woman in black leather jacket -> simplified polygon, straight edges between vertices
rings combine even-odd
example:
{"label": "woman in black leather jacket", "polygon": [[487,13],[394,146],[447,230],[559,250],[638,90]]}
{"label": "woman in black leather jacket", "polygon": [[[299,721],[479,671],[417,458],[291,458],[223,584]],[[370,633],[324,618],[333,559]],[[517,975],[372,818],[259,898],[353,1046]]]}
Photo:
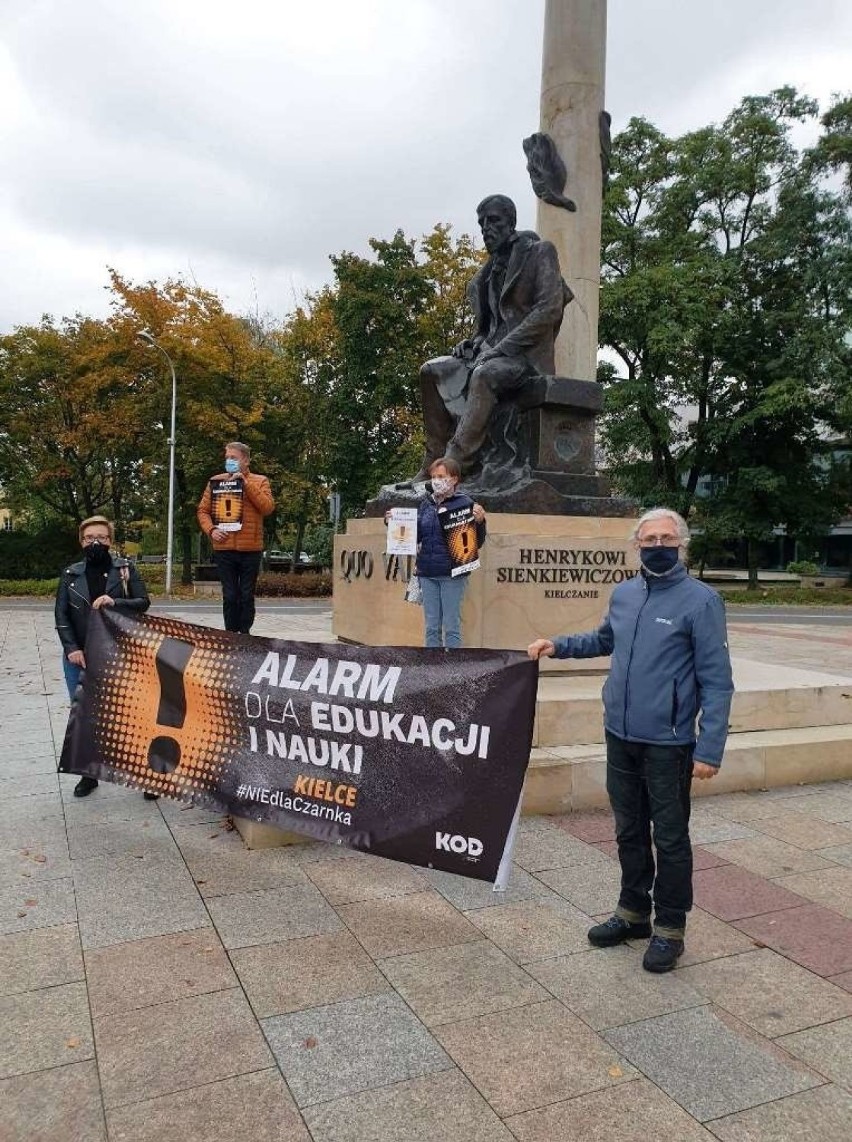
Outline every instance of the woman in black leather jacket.
{"label": "woman in black leather jacket", "polygon": [[[146,588],[134,565],[124,558],[112,555],[110,549],[114,536],[114,525],[103,516],[93,516],[81,522],[78,534],[85,558],[66,567],[61,574],[55,604],[55,624],[63,649],[63,667],[69,696],[72,700],[86,665],[84,651],[89,613],[106,606],[118,606],[126,610],[141,613],[148,609],[150,602]],[[86,797],[99,784],[95,778],[83,776],[75,787],[74,796]],[[146,798],[153,799],[154,795],[146,794]]]}

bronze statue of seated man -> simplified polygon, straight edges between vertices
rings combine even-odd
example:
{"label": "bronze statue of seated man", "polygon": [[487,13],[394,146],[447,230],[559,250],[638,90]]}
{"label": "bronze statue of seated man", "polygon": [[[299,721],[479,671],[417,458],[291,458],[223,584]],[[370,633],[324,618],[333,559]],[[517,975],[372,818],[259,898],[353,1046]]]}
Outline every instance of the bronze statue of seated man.
{"label": "bronze statue of seated man", "polygon": [[476,333],[454,348],[451,355],[428,360],[419,371],[426,443],[424,465],[411,482],[425,481],[430,464],[443,455],[457,460],[464,476],[476,470],[481,461],[492,416],[499,402],[510,399],[538,376],[554,374],[554,345],[564,310],[573,295],[562,278],[555,246],[531,231],[516,231],[516,209],[512,200],[500,194],[486,197],[477,208],[478,221],[489,258],[468,285],[467,296],[476,320]]}

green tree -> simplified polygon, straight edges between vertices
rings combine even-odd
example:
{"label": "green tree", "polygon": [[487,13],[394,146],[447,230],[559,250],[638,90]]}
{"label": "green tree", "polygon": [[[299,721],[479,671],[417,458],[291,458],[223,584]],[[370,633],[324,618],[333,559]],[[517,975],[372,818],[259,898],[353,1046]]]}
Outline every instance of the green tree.
{"label": "green tree", "polygon": [[[196,507],[207,478],[222,469],[222,445],[235,439],[251,446],[255,467],[269,476],[277,497],[281,487],[291,487],[304,431],[303,394],[288,369],[278,332],[227,312],[215,293],[178,280],[132,284],[113,271],[110,277],[116,298],[115,324],[132,340],[141,328],[149,329],[174,362],[178,387],[176,445],[176,525],[183,554],[184,581],[191,577],[193,539],[197,536]],[[161,355],[147,352],[142,367],[151,384],[158,392],[160,447],[150,458],[149,489],[158,491],[153,503],[155,518],[163,519],[167,487],[167,419],[170,406],[170,376]],[[267,527],[274,531],[275,519]]]}
{"label": "green tree", "polygon": [[618,486],[644,503],[666,501],[686,514],[694,504],[700,478],[709,476],[712,494],[700,503],[705,522],[715,515],[730,535],[747,537],[754,582],[757,542],[781,524],[792,530],[826,527],[842,508],[841,482],[830,468],[816,463],[825,426],[841,432],[849,406],[850,230],[848,214],[839,195],[819,183],[817,168],[789,141],[793,123],[816,117],[817,106],[787,87],[764,97],[747,97],[723,122],[672,141],[643,120],[633,120],[614,144],[615,163],[605,208],[601,340],[621,362],[600,371],[607,395],[602,437]]}
{"label": "green tree", "polygon": [[331,258],[337,283],[332,305],[339,338],[340,372],[328,395],[328,411],[333,426],[331,462],[347,514],[358,509],[375,490],[377,474],[387,473],[401,477],[413,460],[411,443],[418,431],[417,379],[422,350],[417,321],[426,309],[430,290],[416,259],[415,244],[398,231],[390,242],[371,238],[375,261],[345,252]]}
{"label": "green tree", "polygon": [[476,248],[470,236],[463,234],[454,240],[450,225],[438,223],[430,234],[424,236],[420,241],[418,262],[430,290],[426,306],[418,320],[421,343],[421,363],[429,358],[445,354],[470,334],[473,320],[466,293],[468,284],[484,260],[485,252]]}
{"label": "green tree", "polygon": [[151,397],[149,387],[129,363],[118,332],[111,323],[76,316],[58,323],[46,316],[38,326],[20,327],[0,340],[0,400],[5,408],[4,427],[0,434],[0,477],[8,503],[24,513],[38,500],[54,517],[76,523],[97,512],[104,512],[116,520],[119,541],[123,541],[126,522],[137,514],[141,507],[144,458],[153,438],[146,414]]}
{"label": "green tree", "polygon": [[284,444],[285,452],[280,457],[280,478],[276,488],[277,508],[275,519],[276,529],[295,530],[295,542],[289,542],[295,563],[303,546],[305,528],[326,516],[331,428],[328,410],[328,392],[337,373],[337,332],[333,317],[329,290],[308,297],[305,306],[299,307],[273,336],[280,367],[274,384],[267,392],[266,433]]}
{"label": "green tree", "polygon": [[236,438],[251,445],[255,467],[270,476],[278,506],[267,526],[270,540],[279,526],[295,529],[297,552],[305,528],[326,518],[328,491],[340,491],[344,515],[358,513],[379,484],[417,468],[423,443],[417,374],[424,359],[447,351],[470,331],[464,287],[481,259],[469,237],[454,239],[448,226],[439,225],[418,243],[397,232],[391,241],[373,239],[370,259],[344,252],[332,258],[335,283],[311,296],[281,323],[229,314],[215,293],[179,279],[137,283],[110,269],[113,314],[105,322],[79,317],[19,329],[0,341],[0,396],[7,414],[0,435],[0,479],[7,502],[43,523],[55,518],[74,523],[98,510],[115,518],[120,536],[144,537],[148,550],[164,548],[167,511],[171,374],[163,357],[139,340],[139,330],[149,330],[174,363],[177,385],[175,524],[187,582],[197,530],[195,509],[206,479],[221,468],[222,444]]}
{"label": "green tree", "polygon": [[361,513],[365,501],[381,483],[406,476],[420,464],[423,444],[418,377],[420,365],[428,358],[446,352],[468,333],[471,320],[465,298],[465,287],[481,259],[468,236],[453,239],[449,226],[439,224],[417,244],[398,231],[391,241],[372,239],[372,259],[345,252],[333,258],[335,284],[307,298],[285,324],[280,342],[293,378],[309,396],[307,411],[312,425],[305,438],[303,472],[311,486],[340,492],[344,516]]}
{"label": "green tree", "polygon": [[839,172],[842,176],[846,199],[852,202],[852,95],[842,96],[837,95],[820,121],[825,131],[813,149],[809,152],[808,157],[818,171],[828,171]]}

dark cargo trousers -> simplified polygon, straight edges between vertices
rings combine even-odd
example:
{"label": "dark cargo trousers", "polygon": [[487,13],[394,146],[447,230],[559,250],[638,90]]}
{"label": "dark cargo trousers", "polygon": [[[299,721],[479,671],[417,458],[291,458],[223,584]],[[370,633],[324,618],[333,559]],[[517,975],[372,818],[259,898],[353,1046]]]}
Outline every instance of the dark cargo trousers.
{"label": "dark cargo trousers", "polygon": [[692,908],[692,850],[689,836],[690,794],[693,766],[693,746],[657,745],[626,741],[607,732],[607,790],[614,815],[621,873],[621,890],[616,914],[635,924],[650,919],[653,904],[655,933],[664,937],[683,939],[687,912]]}

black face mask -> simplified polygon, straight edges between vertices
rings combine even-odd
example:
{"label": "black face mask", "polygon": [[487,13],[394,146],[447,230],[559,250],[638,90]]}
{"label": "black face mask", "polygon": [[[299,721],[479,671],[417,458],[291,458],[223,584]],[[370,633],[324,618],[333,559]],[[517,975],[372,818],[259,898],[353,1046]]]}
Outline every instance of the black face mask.
{"label": "black face mask", "polygon": [[84,550],[84,556],[87,563],[95,567],[105,567],[109,565],[111,561],[110,551],[108,546],[97,541],[86,546]]}
{"label": "black face mask", "polygon": [[679,554],[679,547],[654,546],[652,547],[640,548],[640,559],[644,568],[653,575],[663,575],[672,570],[678,562]]}

